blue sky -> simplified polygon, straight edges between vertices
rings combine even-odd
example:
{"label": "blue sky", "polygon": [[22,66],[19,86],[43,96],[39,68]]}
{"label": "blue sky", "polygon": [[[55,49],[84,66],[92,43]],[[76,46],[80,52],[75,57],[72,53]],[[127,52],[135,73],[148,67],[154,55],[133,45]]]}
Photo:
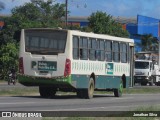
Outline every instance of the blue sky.
{"label": "blue sky", "polygon": [[[92,15],[90,14],[97,11],[101,11],[106,12],[106,13],[116,17],[120,16],[123,17],[135,17],[138,15],[136,14],[143,15],[160,19],[160,0],[68,0],[69,7],[68,7],[71,13],[70,12],[70,16],[87,16]],[[5,9],[1,11],[0,10],[0,14],[10,14],[10,10],[14,7],[17,6],[22,5],[26,2],[30,2],[30,0],[14,0],[14,2],[11,1],[13,0],[0,0],[2,3],[3,1],[5,5]],[[58,2],[63,3],[66,1],[64,0],[55,0]]]}

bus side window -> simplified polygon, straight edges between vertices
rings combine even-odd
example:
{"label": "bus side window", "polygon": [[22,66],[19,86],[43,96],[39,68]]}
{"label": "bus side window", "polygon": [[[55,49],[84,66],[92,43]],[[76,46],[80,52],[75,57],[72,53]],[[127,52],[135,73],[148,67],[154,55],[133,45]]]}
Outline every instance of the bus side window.
{"label": "bus side window", "polygon": [[89,59],[88,58],[88,39],[85,37],[80,37],[79,44],[81,45],[79,47],[80,59],[85,60]]}
{"label": "bus side window", "polygon": [[119,43],[117,42],[113,42],[113,46],[112,44],[113,48],[113,61],[115,62],[119,62],[120,60],[120,54]]}
{"label": "bus side window", "polygon": [[105,57],[106,61],[107,61],[111,62],[112,60],[112,41],[105,41]]}
{"label": "bus side window", "polygon": [[101,59],[99,60],[104,61],[105,59],[105,51],[104,53],[105,47],[104,40],[101,40],[100,43],[100,48],[101,52],[100,53],[100,57]]}
{"label": "bus side window", "polygon": [[95,38],[89,38],[88,43],[89,57],[90,60],[96,60],[96,53],[97,43]]}
{"label": "bus side window", "polygon": [[104,52],[104,40],[100,39],[102,40],[98,39],[97,42],[97,48],[96,53],[96,57],[98,61],[104,61],[105,58],[104,55],[105,57]]}
{"label": "bus side window", "polygon": [[73,39],[73,59],[79,59],[79,38],[76,36],[74,36]]}
{"label": "bus side window", "polygon": [[120,54],[121,62],[123,63],[127,63],[127,45],[124,43],[120,43]]}

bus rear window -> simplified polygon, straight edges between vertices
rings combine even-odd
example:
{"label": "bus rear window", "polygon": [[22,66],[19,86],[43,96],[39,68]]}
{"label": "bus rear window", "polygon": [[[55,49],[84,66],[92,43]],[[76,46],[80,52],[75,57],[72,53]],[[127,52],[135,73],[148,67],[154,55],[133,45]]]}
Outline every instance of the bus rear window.
{"label": "bus rear window", "polygon": [[53,30],[25,30],[25,48],[26,52],[31,52],[29,53],[34,54],[51,55],[57,55],[59,53],[63,53],[65,52],[65,48],[67,36],[67,31]]}

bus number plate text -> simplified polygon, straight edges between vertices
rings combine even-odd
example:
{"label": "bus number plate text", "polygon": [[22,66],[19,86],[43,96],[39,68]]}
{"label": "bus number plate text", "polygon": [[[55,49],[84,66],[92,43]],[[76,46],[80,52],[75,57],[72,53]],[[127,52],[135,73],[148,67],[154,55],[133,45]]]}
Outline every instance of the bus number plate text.
{"label": "bus number plate text", "polygon": [[57,62],[47,61],[38,61],[38,70],[45,71],[56,71],[57,69]]}

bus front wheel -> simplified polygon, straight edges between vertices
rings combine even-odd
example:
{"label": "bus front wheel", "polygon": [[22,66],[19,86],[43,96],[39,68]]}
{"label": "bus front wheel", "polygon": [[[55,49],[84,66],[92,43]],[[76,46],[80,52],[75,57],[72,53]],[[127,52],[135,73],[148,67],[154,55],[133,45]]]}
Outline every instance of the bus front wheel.
{"label": "bus front wheel", "polygon": [[122,96],[123,88],[123,82],[121,81],[119,88],[115,89],[114,90],[114,96],[117,97],[121,97]]}

